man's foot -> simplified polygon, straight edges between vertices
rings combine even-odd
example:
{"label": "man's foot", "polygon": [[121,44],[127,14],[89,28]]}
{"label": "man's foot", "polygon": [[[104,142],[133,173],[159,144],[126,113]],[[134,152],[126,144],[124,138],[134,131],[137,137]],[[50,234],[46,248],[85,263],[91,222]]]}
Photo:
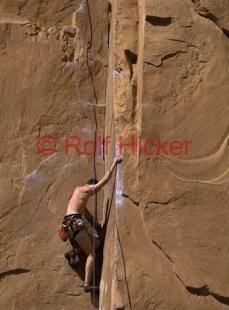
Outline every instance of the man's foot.
{"label": "man's foot", "polygon": [[99,287],[95,286],[92,286],[88,284],[84,283],[84,290],[86,293],[93,292],[98,292],[99,291]]}

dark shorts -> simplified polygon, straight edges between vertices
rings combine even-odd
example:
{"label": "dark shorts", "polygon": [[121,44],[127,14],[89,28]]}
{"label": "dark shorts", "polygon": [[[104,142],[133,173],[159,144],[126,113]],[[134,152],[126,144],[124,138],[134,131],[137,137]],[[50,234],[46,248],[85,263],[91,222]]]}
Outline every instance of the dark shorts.
{"label": "dark shorts", "polygon": [[89,235],[94,238],[99,240],[100,239],[100,235],[99,233],[87,219],[83,217],[84,223],[85,223],[85,227]]}
{"label": "dark shorts", "polygon": [[96,239],[100,239],[100,236],[98,232],[97,231],[85,217],[78,213],[74,214],[67,215],[65,216],[63,222],[67,222],[70,221],[69,238],[69,239],[73,239],[77,237],[77,236],[81,231],[81,236],[83,233],[83,231],[88,232],[89,236],[90,236]]}

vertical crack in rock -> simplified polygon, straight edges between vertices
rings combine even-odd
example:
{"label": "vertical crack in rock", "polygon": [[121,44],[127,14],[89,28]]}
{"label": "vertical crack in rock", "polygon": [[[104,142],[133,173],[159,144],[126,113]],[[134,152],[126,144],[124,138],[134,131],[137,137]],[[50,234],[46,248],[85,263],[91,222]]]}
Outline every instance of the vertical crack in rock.
{"label": "vertical crack in rock", "polygon": [[170,25],[172,22],[172,17],[163,17],[153,16],[147,15],[146,17],[146,21],[152,25],[153,26],[158,26],[162,27]]}
{"label": "vertical crack in rock", "polygon": [[108,5],[108,13],[111,13],[112,11],[112,4],[110,2]]}
{"label": "vertical crack in rock", "polygon": [[[122,207],[123,203],[123,198],[122,194],[123,188],[123,169],[122,171],[120,167],[117,167],[116,174],[116,187],[115,198],[115,202],[117,207]],[[116,152],[116,156],[118,156],[119,152],[117,147]]]}
{"label": "vertical crack in rock", "polygon": [[108,20],[107,27],[107,41],[108,49],[109,51],[110,43],[110,39],[111,23],[112,9],[112,5],[110,2],[107,7]]}
{"label": "vertical crack in rock", "polygon": [[[133,309],[132,307],[131,298],[128,282],[126,270],[126,264],[124,255],[123,250],[123,249],[120,236],[119,234],[117,222],[116,224],[116,228],[118,241],[120,248],[123,264],[125,280],[127,292],[129,304],[131,310]],[[124,308],[125,310],[125,307]]]}
{"label": "vertical crack in rock", "polygon": [[130,74],[130,76],[129,78],[132,90],[132,109],[130,118],[130,122],[131,120],[134,124],[136,120],[136,114],[137,96],[137,90],[136,71],[135,73],[138,60],[138,55],[132,51],[128,49],[125,49],[124,51],[128,65]]}
{"label": "vertical crack in rock", "polygon": [[[94,119],[95,127],[95,135],[97,135],[98,126],[97,122],[97,118],[96,114],[95,107],[97,104],[98,99],[97,96],[96,88],[94,79],[94,75],[91,68],[90,69],[89,56],[91,49],[92,51],[93,39],[93,28],[92,21],[91,10],[89,5],[89,1],[88,0],[86,1],[87,7],[88,15],[90,30],[90,37],[88,46],[86,50],[86,59],[88,71],[90,77],[95,103],[93,106]],[[94,173],[95,175],[96,177],[96,173]],[[94,169],[95,171],[95,166]]]}
{"label": "vertical crack in rock", "polygon": [[[118,249],[116,248],[117,253],[116,254],[118,257],[118,251],[120,254],[121,263],[123,267],[123,272],[122,277],[124,278],[125,284],[126,294],[128,298],[128,302],[131,310],[132,310],[131,301],[130,290],[129,290],[127,274],[126,269],[126,264],[124,255],[123,248],[121,241],[121,238],[119,233],[118,222],[118,210],[117,208],[119,208],[123,206],[123,197],[122,193],[123,189],[123,180],[124,174],[123,170],[120,166],[116,168],[116,178],[115,199],[116,208],[115,212],[115,227],[117,239],[116,238],[118,245]],[[119,151],[120,151],[118,147],[116,147],[115,152],[117,157],[119,155]],[[118,262],[116,262],[116,267],[118,266]],[[123,306],[122,304],[121,307]]]}
{"label": "vertical crack in rock", "polygon": [[125,50],[124,51],[128,62],[130,73],[130,80],[132,79],[133,75],[133,65],[137,64],[138,57],[137,54],[134,53],[127,49]]}

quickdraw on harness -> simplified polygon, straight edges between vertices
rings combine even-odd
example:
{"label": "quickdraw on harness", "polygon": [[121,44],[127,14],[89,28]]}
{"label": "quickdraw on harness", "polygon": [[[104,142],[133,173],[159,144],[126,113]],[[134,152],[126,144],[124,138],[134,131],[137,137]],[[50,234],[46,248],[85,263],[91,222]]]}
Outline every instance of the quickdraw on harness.
{"label": "quickdraw on harness", "polygon": [[63,242],[65,242],[69,239],[73,239],[79,232],[85,228],[85,225],[83,220],[80,215],[69,215],[65,216],[62,223],[59,228],[58,233],[59,231],[59,235]]}

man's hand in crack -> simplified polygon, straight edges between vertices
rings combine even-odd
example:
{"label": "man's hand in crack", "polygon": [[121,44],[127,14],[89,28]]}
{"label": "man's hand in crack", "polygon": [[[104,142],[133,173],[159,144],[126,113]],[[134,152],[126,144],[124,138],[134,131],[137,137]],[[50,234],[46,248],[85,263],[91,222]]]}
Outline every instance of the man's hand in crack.
{"label": "man's hand in crack", "polygon": [[123,160],[124,159],[120,156],[116,156],[114,160],[114,162],[116,165],[121,163]]}

